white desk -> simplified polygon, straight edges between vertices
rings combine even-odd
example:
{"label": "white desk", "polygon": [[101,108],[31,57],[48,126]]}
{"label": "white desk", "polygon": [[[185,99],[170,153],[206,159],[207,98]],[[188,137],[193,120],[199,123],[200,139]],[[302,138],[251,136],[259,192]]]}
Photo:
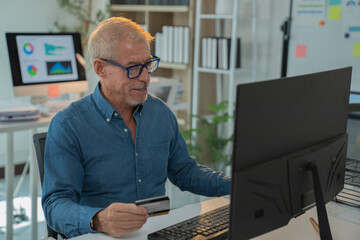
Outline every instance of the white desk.
{"label": "white desk", "polygon": [[[0,123],[0,133],[6,133],[7,143],[7,157],[5,167],[5,174],[6,196],[6,225],[6,240],[13,240],[13,209],[14,167],[14,132],[17,131],[36,129],[42,127],[48,127],[50,123],[52,117],[43,117],[36,121]],[[37,240],[37,200],[38,190],[37,192],[38,184],[38,173],[36,159],[34,156],[34,148],[32,142],[32,136],[30,136],[30,149],[29,149],[31,153],[29,157],[30,165],[30,175],[31,209],[31,240]]]}
{"label": "white desk", "polygon": [[[128,234],[122,237],[121,239],[132,240],[142,240],[147,239],[147,234],[197,215],[225,205],[229,203],[229,199],[222,197],[209,200],[199,203],[190,205],[177,209],[173,210],[167,215],[160,216],[149,218],[146,224],[139,231]],[[327,204],[328,213],[332,234],[334,240],[351,240],[360,239],[360,209],[331,202]],[[316,240],[320,239],[318,235],[313,228],[309,221],[309,217],[312,217],[317,220],[316,209],[312,209],[295,219],[292,219],[288,225],[253,239],[258,240],[305,240]],[[116,239],[104,234],[98,233],[96,234],[87,234],[71,239],[74,240],[111,240]]]}

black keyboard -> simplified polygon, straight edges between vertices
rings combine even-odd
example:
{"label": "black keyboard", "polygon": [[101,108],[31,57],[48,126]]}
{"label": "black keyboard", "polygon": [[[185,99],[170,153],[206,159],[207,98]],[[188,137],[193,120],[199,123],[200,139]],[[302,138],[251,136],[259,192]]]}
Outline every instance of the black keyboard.
{"label": "black keyboard", "polygon": [[176,224],[170,226],[160,230],[152,233],[148,235],[148,240],[183,240],[187,239],[200,240],[206,239],[221,240],[227,239],[227,236],[229,228],[229,205],[225,206],[197,216]]}

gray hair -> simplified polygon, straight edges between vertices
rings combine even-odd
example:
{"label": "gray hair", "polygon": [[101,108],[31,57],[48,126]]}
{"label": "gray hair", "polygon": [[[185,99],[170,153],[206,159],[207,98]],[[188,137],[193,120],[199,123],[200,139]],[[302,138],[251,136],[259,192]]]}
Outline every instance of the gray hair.
{"label": "gray hair", "polygon": [[150,44],[154,39],[152,35],[146,31],[138,24],[134,22],[129,19],[122,17],[112,17],[99,23],[96,28],[89,37],[88,44],[88,50],[90,55],[91,63],[96,58],[100,57],[114,60],[120,55],[116,50],[120,42],[126,39],[129,39],[135,41],[146,41]]}

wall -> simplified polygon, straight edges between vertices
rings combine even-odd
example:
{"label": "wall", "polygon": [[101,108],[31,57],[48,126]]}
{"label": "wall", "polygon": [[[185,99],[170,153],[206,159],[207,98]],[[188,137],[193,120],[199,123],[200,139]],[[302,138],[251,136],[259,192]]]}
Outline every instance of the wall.
{"label": "wall", "polygon": [[[257,60],[255,68],[256,70],[255,79],[252,78],[251,72],[246,72],[238,74],[238,83],[266,80],[277,78],[280,77],[282,52],[282,32],[280,29],[283,22],[289,14],[290,1],[284,0],[269,0],[265,1],[257,0],[239,0],[239,9],[238,34],[241,39],[241,57],[242,67],[251,69],[253,61],[252,52],[253,44],[257,42],[256,46],[257,50]],[[218,0],[217,13],[232,13],[232,0]],[[252,17],[253,7],[256,7],[256,26],[255,31],[256,39],[253,39]],[[230,37],[231,35],[231,21],[226,21],[224,29],[224,35]]]}
{"label": "wall", "polygon": [[[12,87],[12,83],[5,33],[8,32],[43,32],[58,31],[54,26],[54,22],[57,21],[68,26],[73,26],[78,24],[77,20],[58,6],[58,2],[54,0],[0,0],[0,86],[0,101],[8,100],[14,98]],[[15,133],[15,162],[24,162],[27,156],[29,147],[29,131],[21,131]],[[5,134],[0,134],[0,166],[4,166],[6,154],[6,147]],[[90,66],[87,70],[87,78],[89,82],[91,92],[98,81]],[[103,9],[108,2],[108,0],[93,0],[94,9],[101,8]],[[23,97],[22,100],[29,101],[29,97]]]}

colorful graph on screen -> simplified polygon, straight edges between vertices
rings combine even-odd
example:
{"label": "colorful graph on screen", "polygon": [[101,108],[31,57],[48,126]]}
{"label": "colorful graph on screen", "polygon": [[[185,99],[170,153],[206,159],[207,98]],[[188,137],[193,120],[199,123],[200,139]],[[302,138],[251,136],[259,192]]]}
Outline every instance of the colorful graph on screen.
{"label": "colorful graph on screen", "polygon": [[48,75],[52,75],[67,74],[71,74],[72,72],[71,61],[60,61],[55,62],[46,62],[47,67],[47,71]]}
{"label": "colorful graph on screen", "polygon": [[32,44],[30,43],[25,43],[23,46],[23,51],[28,55],[32,54],[34,50],[34,48]]}
{"label": "colorful graph on screen", "polygon": [[356,5],[355,1],[350,0],[350,2],[349,0],[346,4],[346,6],[356,6]]}
{"label": "colorful graph on screen", "polygon": [[44,44],[45,48],[45,54],[48,55],[62,55],[62,53],[66,48],[63,46],[58,46],[47,43]]}
{"label": "colorful graph on screen", "polygon": [[37,69],[34,65],[30,65],[27,67],[27,71],[30,76],[35,76],[37,73]]}

